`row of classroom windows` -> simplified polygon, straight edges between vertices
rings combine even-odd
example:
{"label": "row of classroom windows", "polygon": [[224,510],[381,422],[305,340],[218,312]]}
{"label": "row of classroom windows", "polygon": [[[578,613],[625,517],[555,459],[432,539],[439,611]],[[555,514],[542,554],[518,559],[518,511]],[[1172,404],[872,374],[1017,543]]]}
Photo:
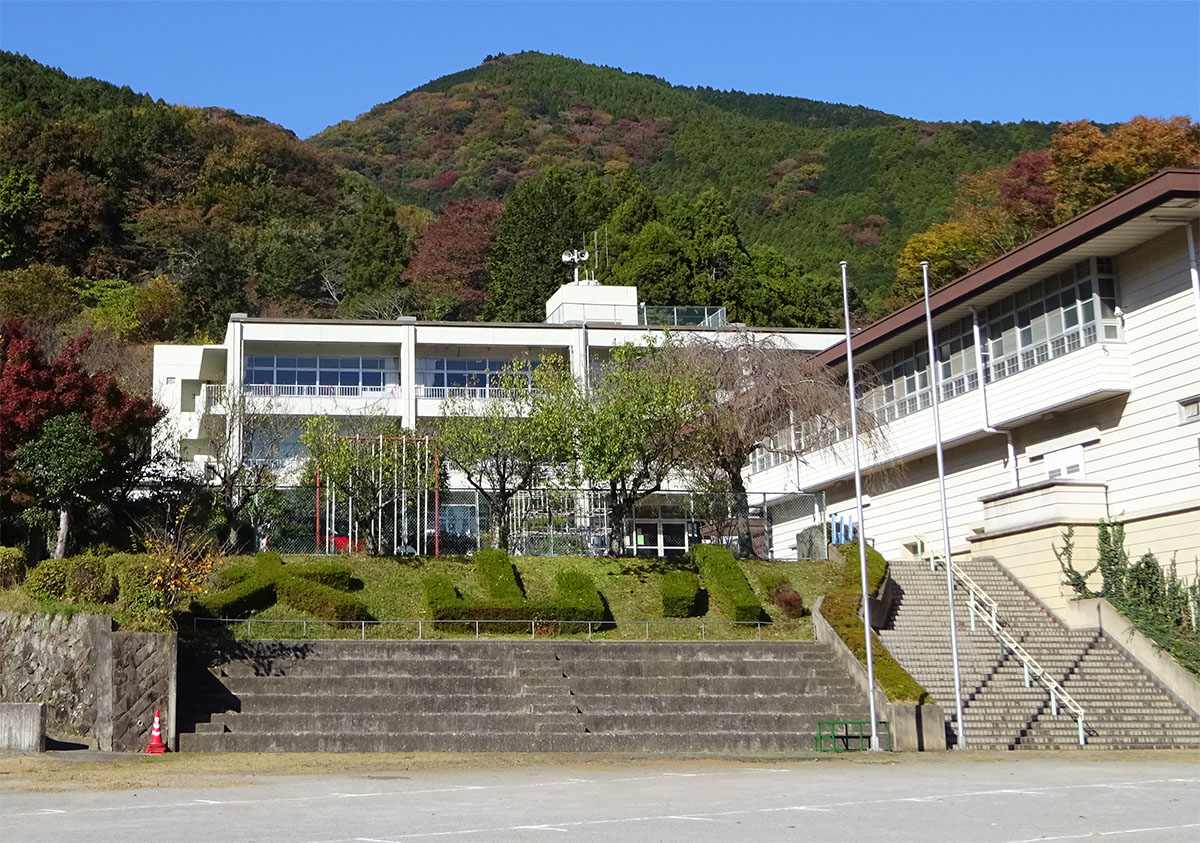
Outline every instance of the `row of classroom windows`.
{"label": "row of classroom windows", "polygon": [[[390,357],[342,356],[295,356],[254,354],[246,356],[244,383],[258,385],[363,387],[369,389],[379,389],[400,384],[399,359]],[[511,370],[514,361],[501,359],[477,359],[419,358],[416,362],[416,384],[433,387],[459,387],[496,385],[505,369]]]}
{"label": "row of classroom windows", "polygon": [[[989,384],[1103,340],[1120,340],[1120,323],[1117,317],[1117,288],[1112,258],[1089,258],[980,310],[977,317],[984,354],[983,376]],[[883,422],[889,422],[932,406],[928,342],[923,339],[869,362],[875,376],[862,380],[859,389],[863,406]],[[979,379],[973,321],[967,316],[935,332],[935,349],[943,401],[979,388]],[[797,429],[793,443],[791,430],[782,431],[752,453],[747,465],[753,473],[784,463],[791,451],[823,448],[848,436],[848,430],[826,424],[807,424]]]}

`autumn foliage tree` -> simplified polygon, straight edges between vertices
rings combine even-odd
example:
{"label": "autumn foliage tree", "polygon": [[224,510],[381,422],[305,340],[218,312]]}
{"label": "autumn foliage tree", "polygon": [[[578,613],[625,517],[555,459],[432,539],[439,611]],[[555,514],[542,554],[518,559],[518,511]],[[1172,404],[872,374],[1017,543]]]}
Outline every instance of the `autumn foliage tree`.
{"label": "autumn foliage tree", "polygon": [[1200,125],[1185,117],[1154,119],[1140,116],[1113,128],[1108,134],[1088,120],[1062,124],[1052,138],[1049,150],[1023,151],[1006,166],[995,167],[961,177],[950,218],[912,236],[901,251],[891,296],[883,302],[886,309],[902,306],[921,295],[921,261],[930,261],[931,281],[938,287],[1022,244],[1039,233],[1069,219],[1162,170],[1172,167],[1200,165]]}
{"label": "autumn foliage tree", "polygon": [[435,318],[471,319],[483,313],[488,301],[488,284],[490,277],[488,258],[494,240],[502,206],[493,200],[453,200],[444,206],[439,217],[429,224],[406,272],[418,297],[427,302],[428,316]]}
{"label": "autumn foliage tree", "polygon": [[[45,500],[43,484],[19,466],[16,456],[19,449],[41,441],[49,421],[75,415],[85,424],[100,458],[78,481],[73,491],[74,497],[118,509],[133,488],[149,459],[150,433],[164,412],[149,399],[124,392],[108,372],[89,373],[81,362],[93,338],[88,333],[69,341],[54,360],[48,360],[41,343],[31,334],[23,320],[9,320],[0,325],[0,430],[4,433],[0,448],[0,494],[24,508],[57,503]],[[59,537],[60,553],[65,550],[65,537]]]}

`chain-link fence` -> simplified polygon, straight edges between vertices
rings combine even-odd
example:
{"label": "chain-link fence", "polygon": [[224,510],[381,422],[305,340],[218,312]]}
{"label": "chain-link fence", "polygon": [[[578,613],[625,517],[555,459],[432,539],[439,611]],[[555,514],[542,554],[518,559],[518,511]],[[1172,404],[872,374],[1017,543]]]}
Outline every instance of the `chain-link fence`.
{"label": "chain-link fence", "polygon": [[[453,555],[493,546],[499,533],[494,507],[486,495],[474,489],[430,489],[370,500],[346,498],[327,488],[289,487],[262,493],[254,505],[257,545],[284,553],[311,554],[370,552],[385,555]],[[740,555],[779,560],[826,559],[825,501],[822,494],[792,493],[758,493],[746,494],[665,491],[646,496],[634,506],[632,517],[624,518],[615,539],[622,554],[652,557],[682,556],[694,543],[724,544]],[[510,552],[522,555],[604,555],[610,550],[611,509],[605,492],[579,489],[541,489],[517,494],[510,502],[508,518]]]}

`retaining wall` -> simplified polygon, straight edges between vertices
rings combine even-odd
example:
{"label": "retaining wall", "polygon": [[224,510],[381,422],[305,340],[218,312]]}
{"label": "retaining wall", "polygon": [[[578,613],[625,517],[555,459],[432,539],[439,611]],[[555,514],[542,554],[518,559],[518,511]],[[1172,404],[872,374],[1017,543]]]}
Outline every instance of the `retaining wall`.
{"label": "retaining wall", "polygon": [[0,612],[0,703],[44,703],[46,708],[45,731],[50,738],[70,742],[82,741],[104,751],[140,751],[146,743],[155,708],[161,710],[164,739],[172,748],[175,742],[176,678],[176,635],[115,631],[110,616],[78,614],[71,617]]}

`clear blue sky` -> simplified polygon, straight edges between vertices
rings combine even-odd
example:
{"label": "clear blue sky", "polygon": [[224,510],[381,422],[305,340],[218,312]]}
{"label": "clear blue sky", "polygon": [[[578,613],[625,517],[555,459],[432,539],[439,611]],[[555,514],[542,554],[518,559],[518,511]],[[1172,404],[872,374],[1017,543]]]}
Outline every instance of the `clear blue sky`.
{"label": "clear blue sky", "polygon": [[672,83],[791,95],[868,106],[915,118],[934,120],[1125,120],[1137,114],[1200,116],[1200,0],[1169,2],[775,2],[771,3],[527,2],[72,2],[0,0],[0,46],[79,76],[93,76],[177,103],[224,106],[279,122],[304,137],[447,73],[477,65],[488,53],[540,50],[663,77]]}

